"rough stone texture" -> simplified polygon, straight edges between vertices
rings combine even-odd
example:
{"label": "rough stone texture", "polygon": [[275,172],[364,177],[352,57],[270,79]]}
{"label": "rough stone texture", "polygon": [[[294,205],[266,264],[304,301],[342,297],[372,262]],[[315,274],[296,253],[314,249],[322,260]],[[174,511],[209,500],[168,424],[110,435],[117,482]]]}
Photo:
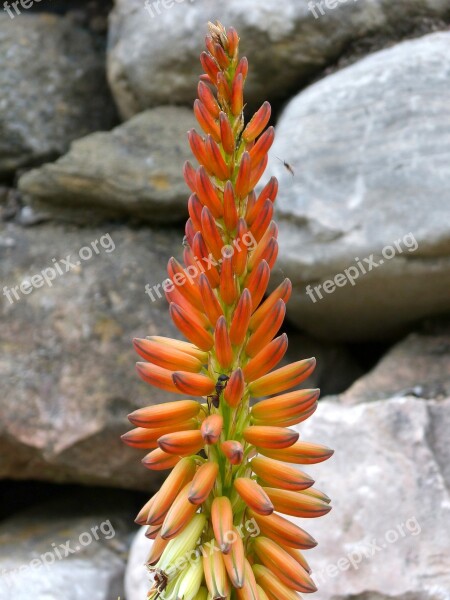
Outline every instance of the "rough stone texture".
{"label": "rough stone texture", "polygon": [[[313,570],[313,577],[319,588],[316,598],[323,600],[448,600],[450,596],[450,544],[445,525],[450,519],[448,432],[450,408],[450,399],[440,402],[419,400],[410,397],[349,406],[329,401],[322,402],[313,418],[298,426],[303,439],[326,444],[335,449],[335,455],[327,462],[305,469],[316,478],[316,486],[332,497],[334,509],[325,518],[296,520],[319,541],[318,547],[304,553]],[[127,569],[126,586],[127,600],[139,600],[147,578],[143,565],[150,547],[150,542],[144,543],[139,532]]]}
{"label": "rough stone texture", "polygon": [[[450,308],[450,250],[448,189],[450,184],[450,52],[450,36],[448,32],[429,35],[377,53],[313,85],[297,96],[286,108],[277,126],[277,137],[272,154],[272,172],[280,178],[278,213],[280,224],[280,256],[275,280],[288,276],[293,280],[294,292],[287,311],[291,320],[309,332],[329,338],[354,340],[382,338],[398,334],[409,324],[422,317],[442,313]],[[321,290],[322,300],[313,289],[313,300],[306,294],[307,286],[321,285],[351,267],[358,273],[357,258],[362,261],[373,255],[378,267],[370,267],[368,261],[361,264],[372,272],[359,276],[353,287],[348,281],[328,294]],[[276,158],[287,160],[296,170],[294,178]],[[380,252],[391,245],[384,259]],[[399,239],[401,254],[394,245]]]}
{"label": "rough stone texture", "polygon": [[70,19],[49,15],[32,15],[25,12],[12,21],[3,10],[0,19],[0,88],[2,92],[0,103],[0,175],[8,174],[19,168],[54,158],[66,151],[71,141],[98,129],[110,129],[116,118],[114,103],[108,90],[104,72],[104,58],[96,48],[92,36],[86,31],[75,26]]}
{"label": "rough stone texture", "polygon": [[196,125],[191,110],[173,107],[161,107],[142,113],[109,133],[95,133],[73,143],[69,153],[56,162],[28,172],[19,179],[19,188],[26,196],[26,200],[37,208],[47,210],[55,217],[90,223],[94,218],[126,216],[145,222],[170,222],[178,220],[187,214],[188,189],[184,181],[182,173],[184,162],[191,157],[186,132]]}
{"label": "rough stone texture", "polygon": [[[132,349],[131,338],[155,334],[181,337],[170,321],[165,298],[152,303],[144,292],[145,284],[158,285],[166,278],[165,266],[170,256],[182,254],[182,231],[131,230],[117,226],[79,229],[58,225],[43,225],[26,229],[9,224],[0,231],[0,280],[8,289],[0,298],[0,325],[2,333],[0,346],[0,477],[94,484],[149,490],[158,485],[159,475],[143,469],[139,459],[146,453],[124,446],[118,437],[131,427],[125,416],[137,408],[176,397],[141,383],[134,371],[134,364],[138,357]],[[337,345],[318,344],[304,336],[292,336],[290,350],[296,358],[317,355],[319,364],[317,372],[306,384],[337,392],[349,385],[359,373],[350,356]],[[53,258],[66,260],[69,254],[72,267],[67,273],[65,264],[58,262],[64,274],[54,279],[52,288],[44,284],[26,295],[19,290],[17,301],[11,289],[45,269],[54,266]],[[79,251],[107,234],[111,235],[96,246],[100,251],[89,260],[80,260]]]}
{"label": "rough stone texture", "polygon": [[[0,600],[28,600],[31,594],[34,600],[48,600],[58,598],[69,600],[88,598],[92,600],[116,600],[119,596],[123,597],[123,579],[130,536],[134,528],[126,509],[103,498],[101,507],[79,493],[76,499],[66,498],[65,503],[48,503],[34,509],[22,512],[2,522],[0,526]],[[122,501],[125,506],[129,500],[128,495],[122,495]]]}
{"label": "rough stone texture", "polygon": [[148,556],[153,542],[146,538],[145,533],[148,527],[142,527],[135,536],[131,545],[125,576],[125,592],[127,600],[141,600],[146,597],[151,586],[149,575],[145,565]]}
{"label": "rough stone texture", "polygon": [[[79,261],[78,251],[108,233],[116,247],[109,253],[99,244],[99,253],[67,272],[62,262],[63,275],[54,279],[52,287],[42,286],[11,304],[5,295],[1,296],[0,388],[0,477],[94,484],[149,490],[157,486],[158,476],[142,467],[139,460],[145,453],[126,447],[118,437],[130,428],[126,415],[137,408],[174,397],[140,382],[133,365],[138,358],[132,348],[132,338],[155,334],[174,336],[177,332],[170,322],[165,298],[152,304],[143,287],[160,283],[166,278],[165,266],[169,257],[182,251],[181,234],[173,231],[156,232],[146,229],[135,231],[122,228],[75,229],[46,225],[24,230],[10,224],[0,233],[1,283],[11,288],[54,264],[52,258],[60,261],[70,255],[72,264]],[[103,241],[105,248],[113,247],[105,237]]]}
{"label": "rough stone texture", "polygon": [[450,396],[450,332],[444,332],[434,335],[430,333],[412,333],[392,348],[380,361],[370,373],[359,379],[340,397],[341,401],[349,404],[386,398],[393,396],[401,396],[414,395],[419,398],[436,399]]}
{"label": "rough stone texture", "polygon": [[108,72],[110,84],[122,115],[128,117],[149,107],[170,103],[187,103],[193,101],[199,68],[198,57],[202,47],[202,32],[206,32],[206,21],[219,19],[226,25],[236,27],[242,39],[243,51],[251,61],[251,71],[248,83],[247,101],[252,107],[267,98],[274,100],[287,97],[290,91],[298,90],[306,81],[332,63],[355,41],[359,42],[367,36],[382,39],[385,44],[407,34],[428,19],[438,19],[450,14],[447,0],[400,0],[394,3],[378,0],[340,3],[336,1],[336,8],[326,10],[324,15],[317,19],[308,8],[308,2],[286,0],[281,11],[278,0],[230,0],[219,5],[208,0],[178,1],[160,4],[151,14],[152,3],[139,0],[117,0],[110,18]]}

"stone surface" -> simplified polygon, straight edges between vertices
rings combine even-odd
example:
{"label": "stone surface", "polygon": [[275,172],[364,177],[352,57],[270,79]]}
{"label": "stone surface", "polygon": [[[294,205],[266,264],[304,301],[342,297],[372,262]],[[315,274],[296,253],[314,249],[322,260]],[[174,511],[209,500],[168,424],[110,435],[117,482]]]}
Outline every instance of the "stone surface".
{"label": "stone surface", "polygon": [[148,528],[143,526],[135,536],[131,545],[125,576],[125,597],[129,600],[141,600],[146,597],[151,586],[149,575],[145,565],[148,556],[153,542],[146,538],[145,533]]}
{"label": "stone surface", "polygon": [[101,52],[97,50],[92,37],[86,30],[78,27],[69,19],[52,15],[32,15],[25,12],[13,20],[3,10],[0,19],[0,86],[2,93],[0,104],[0,175],[8,174],[19,168],[53,159],[66,151],[71,141],[99,129],[109,129],[116,119],[116,111],[108,90],[104,70],[104,59]]}
{"label": "stone surface", "polygon": [[[417,319],[446,312],[450,307],[450,250],[448,189],[450,184],[450,93],[448,82],[450,75],[450,33],[446,31],[403,43],[373,55],[312,85],[288,104],[277,126],[277,138],[272,151],[271,169],[280,179],[278,214],[280,229],[280,253],[276,280],[288,276],[293,280],[294,292],[288,308],[289,319],[305,330],[327,338],[354,340],[379,339],[397,335]],[[294,178],[275,157],[281,157],[295,168]],[[354,286],[345,275],[345,269],[355,276]],[[317,293],[313,287],[327,283],[328,294],[321,287]],[[366,272],[364,276],[358,262]]]}
{"label": "stone surface", "polygon": [[450,332],[444,330],[433,335],[429,333],[413,333],[397,344],[385,355],[371,372],[357,380],[345,393],[340,396],[341,401],[349,404],[386,398],[393,396],[402,396],[413,395],[420,398],[437,399],[450,396]]}
{"label": "stone surface", "polygon": [[190,103],[194,98],[197,77],[200,71],[198,60],[207,21],[219,19],[227,26],[233,25],[241,35],[243,52],[249,57],[251,68],[247,89],[247,101],[252,107],[266,99],[274,100],[285,99],[328,65],[333,64],[355,41],[359,43],[367,37],[387,43],[422,28],[427,19],[440,19],[450,14],[447,0],[402,0],[392,3],[376,0],[344,3],[336,0],[334,9],[327,8],[323,16],[316,10],[316,18],[306,2],[286,0],[281,11],[278,0],[230,0],[219,5],[208,0],[155,2],[138,0],[116,0],[110,19],[108,65],[108,75],[111,87],[122,115],[127,118],[149,107],[170,103]]}
{"label": "stone surface", "polygon": [[30,589],[34,600],[48,600],[56,598],[67,600],[77,600],[85,597],[94,600],[116,600],[119,596],[123,597],[123,578],[131,534],[134,529],[125,505],[131,500],[124,493],[120,499],[115,493],[115,500],[121,500],[124,506],[120,508],[118,502],[111,502],[111,498],[102,498],[102,506],[80,492],[76,498],[66,498],[64,503],[47,503],[34,509],[22,512],[2,522],[0,526],[0,600],[24,600],[30,598]]}
{"label": "stone surface", "polygon": [[[145,453],[126,447],[119,436],[131,427],[126,418],[127,414],[140,407],[174,397],[141,383],[133,367],[137,357],[132,348],[132,338],[155,334],[174,336],[177,332],[169,320],[165,299],[152,303],[144,291],[144,286],[158,284],[166,278],[165,266],[169,257],[182,251],[181,234],[171,230],[160,232],[144,229],[136,231],[113,227],[81,229],[43,225],[23,230],[9,223],[0,233],[1,283],[8,288],[13,304],[3,292],[1,296],[0,389],[0,477],[94,484],[149,490],[157,486],[157,475],[144,469],[139,461]],[[64,273],[55,278],[50,287],[40,280],[41,288],[24,287],[27,295],[18,290],[18,301],[11,289],[54,265],[54,257]],[[100,241],[90,260],[80,260],[79,251],[96,240]],[[73,267],[66,273],[67,255]]]}
{"label": "stone surface", "polygon": [[[349,406],[330,401],[321,402],[318,410],[312,418],[298,427],[304,440],[327,444],[336,450],[330,461],[304,469],[315,478],[318,489],[324,490],[333,500],[333,509],[325,518],[296,520],[319,541],[318,547],[304,553],[313,571],[312,576],[319,588],[317,600],[448,600],[450,596],[450,544],[445,524],[450,521],[448,430],[450,410],[450,399],[440,402],[426,401],[408,397]],[[152,542],[145,544],[139,532],[127,570],[126,600],[139,600],[147,580],[144,564]]]}
{"label": "stone surface", "polygon": [[187,214],[187,200],[189,192],[182,175],[184,162],[191,158],[186,132],[196,125],[191,111],[185,108],[161,107],[142,113],[109,133],[95,133],[73,143],[69,152],[55,163],[48,164],[24,174],[19,181],[19,187],[28,202],[51,213],[55,217],[90,223],[94,218],[127,216],[141,222],[170,222],[179,220]]}

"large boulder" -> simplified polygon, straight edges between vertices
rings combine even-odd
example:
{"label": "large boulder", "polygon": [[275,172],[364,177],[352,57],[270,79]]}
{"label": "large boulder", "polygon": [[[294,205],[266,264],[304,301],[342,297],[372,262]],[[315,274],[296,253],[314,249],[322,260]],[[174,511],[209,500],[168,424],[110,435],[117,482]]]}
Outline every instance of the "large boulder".
{"label": "large boulder", "polygon": [[0,105],[0,175],[7,175],[19,168],[53,159],[67,150],[71,141],[99,129],[110,129],[116,118],[116,110],[108,89],[104,71],[104,59],[91,34],[67,18],[50,15],[32,15],[25,12],[12,20],[3,10],[0,19],[0,87],[2,94]]}
{"label": "large boulder", "polygon": [[[128,413],[140,407],[174,397],[140,382],[133,365],[138,358],[132,348],[132,338],[155,334],[175,336],[176,331],[169,318],[166,301],[154,292],[155,303],[145,293],[145,285],[159,285],[166,277],[165,267],[168,258],[182,250],[181,234],[175,231],[129,230],[122,228],[88,228],[79,230],[62,226],[41,226],[24,230],[10,224],[0,233],[1,278],[4,293],[1,297],[0,388],[0,477],[94,484],[149,490],[157,485],[158,477],[139,464],[144,452],[126,447],[119,437],[131,427],[126,418]],[[43,270],[50,285],[42,277]]]}
{"label": "large boulder", "polygon": [[424,20],[440,19],[450,13],[447,0],[399,0],[394,3],[381,0],[364,1],[332,0],[311,3],[294,0],[285,0],[281,11],[278,0],[229,0],[220,4],[205,0],[186,1],[180,0],[116,0],[110,19],[108,65],[109,81],[121,113],[126,118],[147,108],[170,103],[190,103],[194,97],[197,77],[200,71],[198,57],[201,49],[207,21],[219,19],[227,26],[235,26],[242,39],[242,49],[251,61],[251,69],[247,89],[247,101],[252,107],[264,100],[285,99],[328,65],[334,63],[355,41],[359,43],[367,37],[387,43],[423,26]]}
{"label": "large boulder", "polygon": [[[416,319],[449,311],[450,250],[448,189],[450,185],[450,97],[450,32],[432,34],[374,54],[312,85],[288,104],[277,125],[277,137],[272,154],[272,170],[280,179],[278,210],[280,229],[280,253],[277,279],[287,276],[293,280],[294,292],[288,309],[290,318],[307,331],[329,338],[353,340],[384,338],[398,334]],[[276,157],[291,163],[295,173],[294,178]]]}
{"label": "large boulder", "polygon": [[114,600],[123,595],[125,564],[131,536],[134,529],[127,506],[131,501],[127,494],[105,496],[94,501],[92,497],[78,491],[76,498],[66,497],[63,502],[51,502],[17,514],[2,522],[0,526],[0,600],[27,600],[32,594],[33,600],[47,600],[55,598],[74,600],[87,597],[93,600]]}
{"label": "large boulder", "polygon": [[[412,397],[348,406],[332,401],[322,401],[314,417],[298,427],[303,440],[323,443],[335,448],[335,455],[326,463],[305,468],[316,479],[317,487],[332,497],[333,509],[325,518],[296,521],[319,541],[318,547],[305,553],[322,600],[446,600],[450,600],[450,544],[445,525],[450,519],[448,428],[450,411],[450,399],[441,402],[420,400]],[[151,544],[140,531],[134,543],[126,575],[126,600],[141,600],[143,589],[148,588],[148,575],[144,566]]]}
{"label": "large boulder", "polygon": [[191,157],[186,132],[196,124],[191,110],[177,107],[160,107],[143,113],[109,132],[92,134],[73,143],[69,152],[55,163],[48,164],[24,174],[19,181],[19,189],[23,192],[26,201],[38,210],[49,212],[56,218],[89,223],[94,219],[125,216],[141,222],[172,222],[186,216],[188,191],[182,175],[184,162]]}
{"label": "large boulder", "polygon": [[442,330],[426,330],[410,334],[390,350],[369,373],[359,379],[344,393],[340,397],[341,402],[352,404],[362,402],[398,396],[414,395],[419,398],[434,399],[450,397],[450,328],[442,322]]}

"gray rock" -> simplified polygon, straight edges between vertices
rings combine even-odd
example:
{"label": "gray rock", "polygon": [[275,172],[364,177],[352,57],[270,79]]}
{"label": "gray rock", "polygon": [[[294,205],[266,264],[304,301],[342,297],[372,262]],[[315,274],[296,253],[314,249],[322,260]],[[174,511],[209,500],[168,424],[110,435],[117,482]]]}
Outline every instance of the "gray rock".
{"label": "gray rock", "polygon": [[12,21],[3,10],[0,19],[0,86],[2,93],[0,104],[0,175],[8,174],[19,168],[52,159],[66,151],[71,141],[98,129],[109,129],[116,119],[116,111],[108,90],[104,73],[103,58],[95,46],[93,38],[86,30],[76,27],[70,19],[49,15],[34,15],[23,13]]}
{"label": "gray rock", "polygon": [[[303,440],[327,444],[335,449],[335,454],[329,461],[305,468],[316,480],[316,486],[332,497],[333,509],[327,516],[317,519],[293,519],[313,535],[320,545],[304,553],[313,571],[312,575],[319,589],[318,598],[324,600],[450,600],[450,544],[445,525],[450,521],[448,430],[442,424],[443,416],[447,420],[450,413],[450,399],[440,402],[419,400],[410,397],[349,406],[330,401],[321,402],[318,410],[311,419],[298,426]],[[151,543],[138,532],[127,568],[126,585],[127,600],[140,600],[148,578],[144,565]],[[440,467],[447,457],[446,472]]]}
{"label": "gray rock", "polygon": [[278,0],[268,0],[263,4],[257,0],[230,0],[219,5],[208,0],[171,0],[160,2],[137,0],[117,0],[110,18],[108,63],[108,75],[111,87],[122,115],[127,118],[147,108],[167,103],[190,103],[194,98],[197,77],[200,71],[198,57],[201,50],[207,21],[219,19],[227,26],[233,25],[241,36],[243,51],[248,57],[252,66],[247,88],[247,101],[252,107],[266,100],[286,99],[290,91],[298,89],[327,66],[334,63],[355,41],[359,42],[366,37],[373,39],[381,38],[382,44],[397,39],[422,25],[426,19],[438,19],[449,14],[447,0],[402,0],[392,3],[377,0],[356,2],[345,0],[335,1],[336,7],[332,9],[327,8],[323,16],[316,10],[316,18],[306,2],[286,0],[281,11]]}
{"label": "gray rock", "polygon": [[147,526],[141,528],[135,536],[131,545],[130,552],[125,575],[125,597],[129,600],[141,600],[146,597],[151,586],[148,570],[145,566],[146,561],[150,551],[153,542],[145,536]]}
{"label": "gray rock", "polygon": [[435,399],[450,397],[450,334],[444,331],[440,334],[432,335],[428,333],[413,333],[397,344],[384,356],[371,372],[357,380],[345,393],[340,395],[340,401],[351,404],[387,398],[394,396],[404,396],[413,395],[420,398]]}
{"label": "gray rock", "polygon": [[[94,600],[116,600],[119,596],[123,597],[123,578],[131,534],[134,528],[125,507],[119,508],[119,504],[103,500],[103,507],[98,501],[92,506],[92,497],[88,502],[80,493],[75,500],[68,498],[62,503],[47,503],[38,508],[20,513],[2,522],[0,526],[0,600],[24,600],[30,598],[30,589],[35,600],[53,600],[57,598],[72,600],[88,597]],[[130,499],[122,495],[124,504]]]}
{"label": "gray rock", "polygon": [[[158,484],[158,476],[142,467],[140,460],[145,453],[125,446],[119,436],[131,428],[126,417],[130,412],[140,407],[174,397],[140,382],[133,364],[139,359],[132,347],[132,338],[155,334],[175,337],[176,331],[170,320],[165,299],[152,303],[144,291],[144,286],[159,284],[166,278],[165,266],[169,257],[182,251],[181,234],[173,231],[129,230],[124,228],[82,229],[43,225],[24,230],[10,224],[0,232],[0,264],[2,288],[7,285],[12,304],[4,291],[0,298],[0,372],[0,477],[94,484],[149,490]],[[42,280],[34,279],[39,288],[24,285],[17,301],[12,288],[49,268],[56,268],[53,257],[61,269],[49,286]],[[64,262],[69,254],[73,267],[67,272]],[[91,247],[92,259],[84,260],[78,255],[81,248],[84,259],[88,257],[87,247]],[[99,253],[94,252],[91,245],[96,240]]]}
{"label": "gray rock", "polygon": [[[311,86],[290,102],[279,121],[272,156],[272,172],[280,178],[278,213],[280,224],[280,255],[276,280],[286,276],[293,280],[294,292],[287,311],[291,320],[313,334],[329,338],[353,340],[379,339],[399,334],[416,319],[446,312],[450,307],[450,249],[448,188],[450,184],[450,93],[448,82],[450,75],[450,32],[429,35],[377,53]],[[281,157],[295,168],[294,178],[275,157]],[[355,279],[353,286],[344,273],[349,267]]]}
{"label": "gray rock", "polygon": [[51,212],[56,218],[89,223],[94,219],[109,217],[127,216],[142,222],[169,222],[178,220],[187,214],[188,189],[184,181],[182,172],[184,162],[191,157],[186,132],[196,124],[191,110],[183,108],[162,107],[142,113],[109,133],[95,133],[73,143],[69,152],[55,163],[48,164],[24,174],[19,181],[19,187],[25,196],[25,200],[34,206]]}

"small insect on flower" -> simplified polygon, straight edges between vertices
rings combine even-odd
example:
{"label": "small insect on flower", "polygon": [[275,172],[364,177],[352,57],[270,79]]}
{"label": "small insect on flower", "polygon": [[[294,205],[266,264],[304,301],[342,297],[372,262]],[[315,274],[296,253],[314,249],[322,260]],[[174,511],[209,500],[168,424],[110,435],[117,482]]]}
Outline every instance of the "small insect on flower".
{"label": "small insect on flower", "polygon": [[227,374],[220,374],[216,383],[215,388],[215,394],[207,396],[209,410],[211,410],[211,403],[215,408],[219,408],[220,396],[225,389],[230,378]]}
{"label": "small insect on flower", "polygon": [[295,176],[295,172],[293,168],[289,163],[282,159],[278,157],[276,157],[283,165],[289,173],[293,176]]}

